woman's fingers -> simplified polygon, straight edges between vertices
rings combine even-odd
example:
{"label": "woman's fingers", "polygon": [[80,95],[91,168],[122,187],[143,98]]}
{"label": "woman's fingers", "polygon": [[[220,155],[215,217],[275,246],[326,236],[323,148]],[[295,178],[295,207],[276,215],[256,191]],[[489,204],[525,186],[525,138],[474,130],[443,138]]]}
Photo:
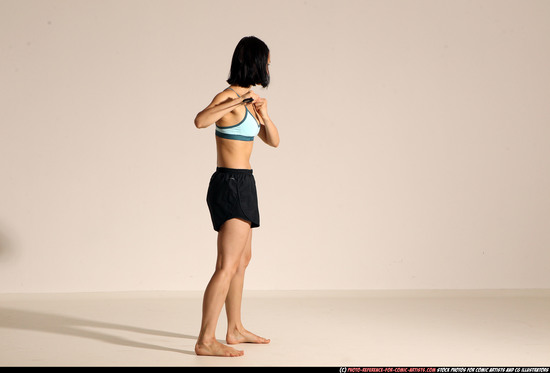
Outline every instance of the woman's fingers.
{"label": "woman's fingers", "polygon": [[253,102],[255,102],[261,98],[256,94],[256,93],[251,90],[242,96],[244,98],[253,98]]}
{"label": "woman's fingers", "polygon": [[257,99],[259,100],[255,101],[255,105],[258,107],[259,107],[263,106],[267,104],[267,100],[264,98],[259,98]]}
{"label": "woman's fingers", "polygon": [[254,107],[258,113],[259,112],[262,115],[266,115],[267,111],[267,100],[264,98],[259,98],[259,100],[253,103]]}

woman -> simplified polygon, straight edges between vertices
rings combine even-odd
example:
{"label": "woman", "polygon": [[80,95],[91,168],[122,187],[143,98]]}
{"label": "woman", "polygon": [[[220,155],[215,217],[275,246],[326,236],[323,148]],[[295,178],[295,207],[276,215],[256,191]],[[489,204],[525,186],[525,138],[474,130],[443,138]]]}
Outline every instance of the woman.
{"label": "woman", "polygon": [[278,131],[267,112],[267,100],[259,96],[249,88],[256,85],[268,86],[270,79],[268,66],[270,62],[270,54],[267,45],[257,37],[249,36],[241,39],[233,54],[229,78],[227,82],[230,86],[216,95],[210,104],[197,115],[194,122],[197,128],[206,128],[216,122],[215,134],[217,154],[217,165],[216,170],[211,177],[206,198],[214,230],[218,231],[216,269],[204,292],[201,329],[194,349],[197,355],[225,356],[241,356],[244,352],[218,342],[215,337],[216,326],[222,308],[225,302],[228,323],[226,339],[228,344],[247,343],[269,343],[270,340],[258,336],[245,329],[241,320],[241,304],[245,270],[251,258],[252,229],[260,226],[256,187],[250,160],[255,135],[274,148],[279,145]]}

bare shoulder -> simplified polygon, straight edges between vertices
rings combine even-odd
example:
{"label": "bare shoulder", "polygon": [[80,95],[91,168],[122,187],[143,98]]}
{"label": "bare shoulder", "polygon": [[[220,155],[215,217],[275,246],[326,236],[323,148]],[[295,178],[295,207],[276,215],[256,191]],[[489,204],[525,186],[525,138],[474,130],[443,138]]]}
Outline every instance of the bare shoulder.
{"label": "bare shoulder", "polygon": [[230,90],[223,90],[215,95],[209,107],[217,105],[231,99],[235,98],[234,93]]}

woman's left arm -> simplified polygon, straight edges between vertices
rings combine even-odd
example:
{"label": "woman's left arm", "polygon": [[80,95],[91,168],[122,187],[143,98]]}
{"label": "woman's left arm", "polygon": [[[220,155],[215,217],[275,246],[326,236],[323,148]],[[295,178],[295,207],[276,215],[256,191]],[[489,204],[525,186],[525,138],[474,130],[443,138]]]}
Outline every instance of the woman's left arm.
{"label": "woman's left arm", "polygon": [[278,147],[280,140],[278,131],[275,125],[271,120],[267,112],[267,100],[264,98],[260,98],[253,103],[254,107],[261,118],[263,122],[258,135],[265,143],[273,147]]}

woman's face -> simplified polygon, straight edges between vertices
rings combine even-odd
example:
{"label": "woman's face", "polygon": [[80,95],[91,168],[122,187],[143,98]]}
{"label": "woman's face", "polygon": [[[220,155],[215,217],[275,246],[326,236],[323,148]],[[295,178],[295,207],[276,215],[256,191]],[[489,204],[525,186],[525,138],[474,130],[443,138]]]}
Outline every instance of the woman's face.
{"label": "woman's face", "polygon": [[270,74],[269,70],[269,66],[271,62],[270,57],[270,52],[268,55],[267,73]]}

